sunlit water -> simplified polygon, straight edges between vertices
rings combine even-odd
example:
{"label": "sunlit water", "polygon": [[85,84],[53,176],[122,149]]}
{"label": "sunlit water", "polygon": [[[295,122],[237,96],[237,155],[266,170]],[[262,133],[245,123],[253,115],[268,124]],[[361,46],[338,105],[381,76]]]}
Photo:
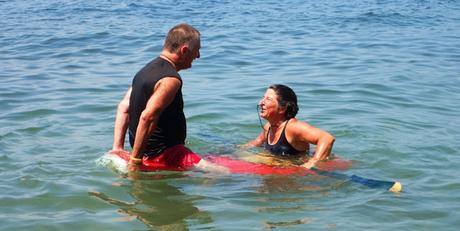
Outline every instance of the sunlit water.
{"label": "sunlit water", "polygon": [[[458,174],[460,141],[460,3],[456,1],[248,1],[0,1],[0,230],[141,230],[169,228],[173,230],[260,230],[273,228],[301,230],[457,230],[460,225],[460,178]],[[159,53],[167,30],[179,22],[191,23],[202,32],[201,57],[190,70],[181,72],[188,127],[187,146],[199,153],[225,154],[238,152],[234,146],[255,137],[261,131],[255,107],[267,86],[276,82],[290,85],[298,94],[300,110],[298,118],[330,132],[336,137],[334,152],[344,159],[353,160],[354,166],[345,173],[386,180],[398,180],[404,184],[404,192],[397,194],[369,188],[340,180],[307,176],[214,175],[200,172],[141,174],[128,176],[95,163],[111,146],[115,108],[136,72]]]}

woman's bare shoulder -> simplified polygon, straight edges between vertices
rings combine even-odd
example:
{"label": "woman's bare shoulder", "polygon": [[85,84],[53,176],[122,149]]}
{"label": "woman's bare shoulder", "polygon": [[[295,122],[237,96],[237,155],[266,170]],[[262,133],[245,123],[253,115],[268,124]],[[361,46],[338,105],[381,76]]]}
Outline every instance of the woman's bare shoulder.
{"label": "woman's bare shoulder", "polygon": [[287,126],[295,130],[296,129],[304,127],[311,127],[311,125],[305,121],[302,121],[295,118],[293,118],[289,120],[289,122],[290,126]]}

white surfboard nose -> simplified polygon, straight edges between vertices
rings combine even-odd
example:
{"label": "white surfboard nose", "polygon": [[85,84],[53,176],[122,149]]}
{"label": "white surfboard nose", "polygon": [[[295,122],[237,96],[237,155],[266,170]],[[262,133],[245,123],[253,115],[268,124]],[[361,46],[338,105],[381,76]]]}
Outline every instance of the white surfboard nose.
{"label": "white surfboard nose", "polygon": [[100,158],[96,159],[96,164],[99,166],[109,167],[113,169],[118,172],[123,173],[128,173],[128,165],[126,161],[121,158],[117,155],[115,155],[109,152],[108,152],[103,155]]}

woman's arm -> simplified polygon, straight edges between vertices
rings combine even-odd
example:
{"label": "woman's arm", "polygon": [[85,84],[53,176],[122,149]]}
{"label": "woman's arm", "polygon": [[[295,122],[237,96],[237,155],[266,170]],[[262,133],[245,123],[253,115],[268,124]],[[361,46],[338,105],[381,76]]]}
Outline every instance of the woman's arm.
{"label": "woman's arm", "polygon": [[301,121],[296,121],[295,126],[291,126],[291,130],[294,137],[295,142],[305,142],[310,143],[316,145],[316,150],[312,157],[302,166],[309,168],[313,167],[317,161],[324,160],[330,155],[335,139],[336,138],[327,132]]}

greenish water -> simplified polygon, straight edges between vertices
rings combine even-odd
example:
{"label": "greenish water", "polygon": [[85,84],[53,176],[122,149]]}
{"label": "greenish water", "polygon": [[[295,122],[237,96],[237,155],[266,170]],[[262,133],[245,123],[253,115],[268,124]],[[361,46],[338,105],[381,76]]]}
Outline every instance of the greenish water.
{"label": "greenish water", "polygon": [[[460,164],[459,104],[460,98],[460,5],[458,1],[288,1],[139,1],[68,2],[57,1],[0,1],[0,175],[0,230],[253,230],[278,229],[307,230],[457,230],[460,225],[460,185],[456,167]],[[196,26],[202,33],[201,57],[190,70],[181,72],[188,127],[187,146],[199,153],[220,155],[237,152],[234,146],[253,138],[260,132],[255,106],[267,87],[275,82],[290,85],[298,94],[300,110],[298,118],[330,132],[336,137],[334,152],[342,158],[353,160],[354,166],[345,173],[385,180],[399,180],[404,186],[404,192],[397,194],[369,188],[337,179],[309,176],[216,175],[198,172],[141,174],[130,178],[96,162],[111,146],[115,109],[137,70],[159,53],[165,33],[171,26],[184,21]]]}

